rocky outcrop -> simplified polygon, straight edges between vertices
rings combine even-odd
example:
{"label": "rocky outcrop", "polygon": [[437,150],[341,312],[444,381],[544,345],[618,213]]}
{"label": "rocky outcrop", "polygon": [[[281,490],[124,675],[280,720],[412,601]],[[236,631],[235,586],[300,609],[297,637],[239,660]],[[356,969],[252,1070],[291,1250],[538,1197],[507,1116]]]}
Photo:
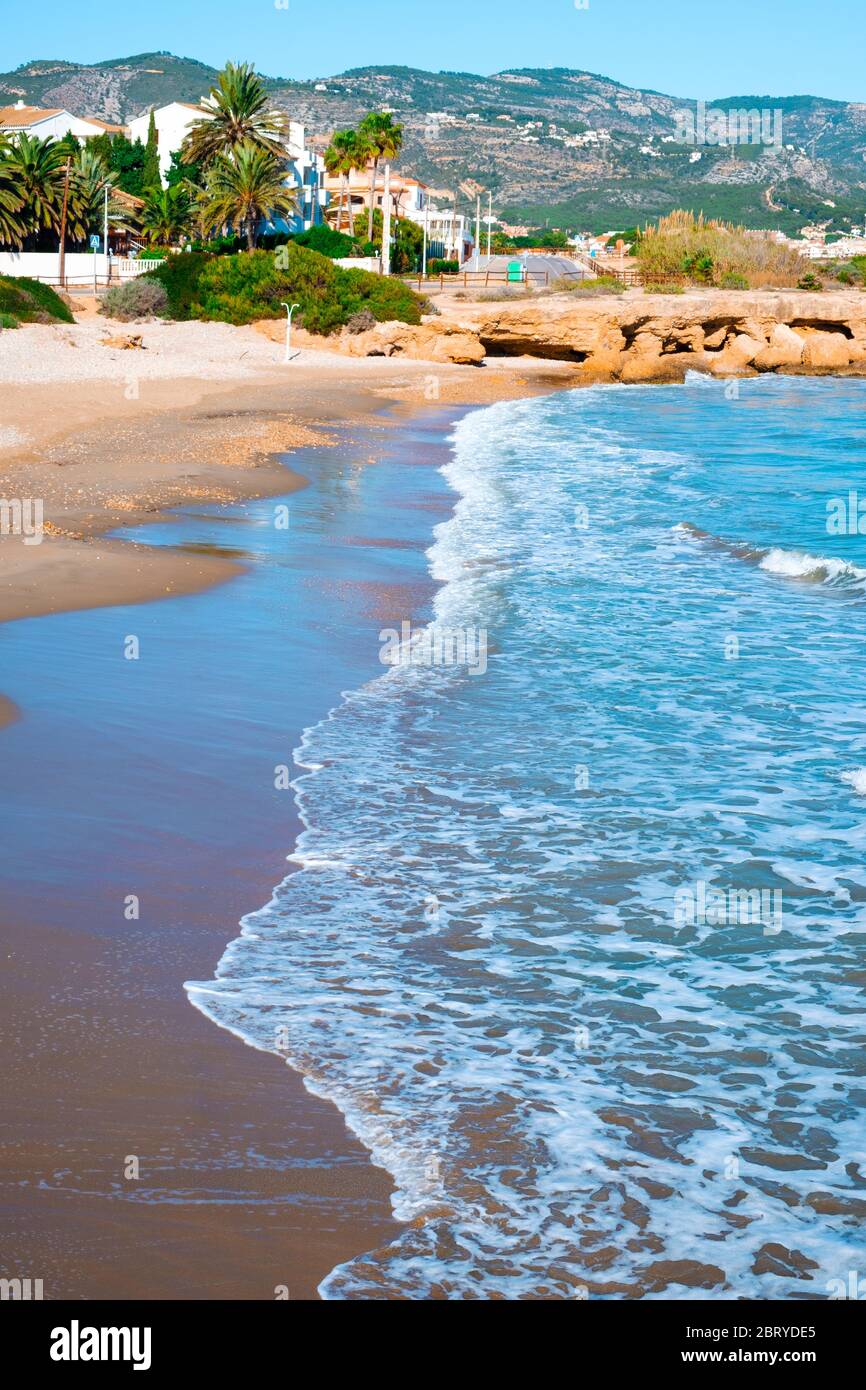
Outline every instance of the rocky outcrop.
{"label": "rocky outcrop", "polygon": [[789,290],[732,292],[710,291],[679,295],[648,295],[642,292],[582,301],[571,295],[541,297],[510,306],[461,306],[459,326],[478,337],[488,355],[531,355],[580,363],[588,380],[634,382],[681,381],[689,369],[725,377],[751,375],[769,371],[804,372],[866,372],[866,294],[860,291],[813,293]]}
{"label": "rocky outcrop", "polygon": [[768,343],[755,357],[752,364],[760,371],[776,370],[781,368],[798,366],[802,362],[805,343],[804,336],[783,322],[772,327]]}
{"label": "rocky outcrop", "polygon": [[344,333],[340,341],[340,351],[354,356],[398,356],[437,363],[480,365],[485,358],[485,348],[476,334],[456,324],[435,319],[425,319],[421,325],[415,326],[399,322],[380,323],[374,328],[358,334]]}

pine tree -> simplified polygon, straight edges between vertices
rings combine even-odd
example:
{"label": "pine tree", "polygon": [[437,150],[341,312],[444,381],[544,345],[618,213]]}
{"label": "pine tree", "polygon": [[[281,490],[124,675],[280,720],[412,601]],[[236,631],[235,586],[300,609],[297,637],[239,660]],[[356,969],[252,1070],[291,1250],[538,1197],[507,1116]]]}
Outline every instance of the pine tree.
{"label": "pine tree", "polygon": [[146,191],[152,188],[158,189],[162,188],[158,147],[158,139],[153,109],[151,109],[142,175],[142,189]]}

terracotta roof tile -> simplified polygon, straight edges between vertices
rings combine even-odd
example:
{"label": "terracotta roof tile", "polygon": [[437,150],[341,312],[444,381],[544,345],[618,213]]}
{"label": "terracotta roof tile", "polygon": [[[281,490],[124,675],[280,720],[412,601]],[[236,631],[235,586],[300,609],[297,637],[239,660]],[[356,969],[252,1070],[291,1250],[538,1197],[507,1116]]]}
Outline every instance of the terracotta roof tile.
{"label": "terracotta roof tile", "polygon": [[24,127],[63,113],[64,108],[48,108],[7,106],[0,109],[0,126],[11,127]]}

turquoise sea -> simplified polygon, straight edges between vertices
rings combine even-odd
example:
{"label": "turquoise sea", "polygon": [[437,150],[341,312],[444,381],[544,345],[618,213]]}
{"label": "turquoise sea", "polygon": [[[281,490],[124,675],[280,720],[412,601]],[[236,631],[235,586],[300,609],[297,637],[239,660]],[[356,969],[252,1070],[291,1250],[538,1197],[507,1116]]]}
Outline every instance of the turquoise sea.
{"label": "turquoise sea", "polygon": [[[357,535],[388,531],[403,581],[436,581],[433,607],[387,615],[354,631],[350,662],[333,630],[293,655],[279,679],[306,691],[335,685],[327,660],[364,676],[320,706],[294,754],[294,787],[304,829],[269,903],[250,911],[212,978],[186,985],[193,1004],[255,1046],[284,1055],[316,1093],[333,1100],[395,1183],[396,1240],[335,1269],[321,1286],[324,1297],[825,1298],[862,1263],[862,1219],[866,1209],[866,1026],[862,1010],[866,970],[866,534],[864,381],[763,378],[729,387],[694,375],[683,387],[600,387],[472,411],[454,426],[451,455],[435,485],[404,456],[344,478]],[[291,546],[309,546],[334,527],[316,478],[293,502]],[[447,487],[454,510],[429,534]],[[264,680],[270,719],[281,687]]]}

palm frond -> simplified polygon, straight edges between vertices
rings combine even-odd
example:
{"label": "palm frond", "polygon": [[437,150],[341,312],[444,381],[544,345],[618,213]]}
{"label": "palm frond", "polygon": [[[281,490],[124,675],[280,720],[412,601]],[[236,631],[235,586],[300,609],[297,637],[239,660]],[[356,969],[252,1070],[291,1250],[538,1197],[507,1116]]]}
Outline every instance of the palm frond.
{"label": "palm frond", "polygon": [[267,89],[251,64],[243,63],[237,65],[229,62],[219,75],[218,81],[202,104],[202,116],[193,122],[182,146],[183,163],[209,165],[218,155],[225,154],[243,144],[251,143],[278,159],[286,156],[285,142],[288,131],[288,121],[283,113],[269,106]]}
{"label": "palm frond", "polygon": [[245,228],[249,245],[254,245],[256,229],[260,220],[270,220],[275,216],[290,217],[297,209],[298,191],[286,182],[287,165],[254,143],[246,142],[235,147],[231,153],[218,155],[210,166],[202,199],[204,214],[211,227],[242,224]]}

